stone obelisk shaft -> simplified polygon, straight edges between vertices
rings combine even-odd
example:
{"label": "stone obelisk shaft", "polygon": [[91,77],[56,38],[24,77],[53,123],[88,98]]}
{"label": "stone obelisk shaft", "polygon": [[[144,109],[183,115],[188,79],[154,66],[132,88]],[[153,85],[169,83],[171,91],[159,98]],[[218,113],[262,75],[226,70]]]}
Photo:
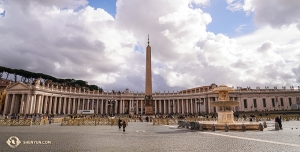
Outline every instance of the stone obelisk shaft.
{"label": "stone obelisk shaft", "polygon": [[148,115],[153,115],[153,111],[152,96],[152,78],[151,61],[151,47],[149,45],[149,35],[148,38],[148,45],[146,49],[146,69],[145,92],[145,114]]}
{"label": "stone obelisk shaft", "polygon": [[145,91],[146,95],[152,95],[152,77],[151,62],[151,48],[148,44],[146,51],[146,78]]}

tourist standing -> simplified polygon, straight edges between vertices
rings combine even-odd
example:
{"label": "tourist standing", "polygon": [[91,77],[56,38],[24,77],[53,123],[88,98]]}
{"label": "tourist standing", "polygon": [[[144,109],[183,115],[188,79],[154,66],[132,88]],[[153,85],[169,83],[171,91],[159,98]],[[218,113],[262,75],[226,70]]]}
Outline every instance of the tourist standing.
{"label": "tourist standing", "polygon": [[48,119],[50,125],[51,123],[51,116],[49,114]]}
{"label": "tourist standing", "polygon": [[123,128],[123,132],[125,132],[125,130],[126,124],[125,119],[122,124]]}
{"label": "tourist standing", "polygon": [[280,129],[282,129],[282,127],[281,116],[277,116],[275,119],[275,122],[277,122],[279,126]]}

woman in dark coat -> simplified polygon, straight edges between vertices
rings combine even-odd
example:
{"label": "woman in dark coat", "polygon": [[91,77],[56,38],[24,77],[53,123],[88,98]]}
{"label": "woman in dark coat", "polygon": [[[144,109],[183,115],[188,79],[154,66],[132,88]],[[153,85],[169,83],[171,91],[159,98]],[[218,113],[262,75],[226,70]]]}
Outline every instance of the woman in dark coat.
{"label": "woman in dark coat", "polygon": [[122,124],[123,128],[123,132],[125,132],[126,122],[124,120]]}

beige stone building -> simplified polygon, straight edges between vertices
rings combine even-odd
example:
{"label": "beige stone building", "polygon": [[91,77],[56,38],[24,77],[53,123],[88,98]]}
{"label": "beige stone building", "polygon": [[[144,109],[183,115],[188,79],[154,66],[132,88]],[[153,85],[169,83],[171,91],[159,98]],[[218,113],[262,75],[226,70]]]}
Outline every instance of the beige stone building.
{"label": "beige stone building", "polygon": [[[136,93],[132,92],[127,89],[124,93],[118,94],[110,92],[103,92],[89,91],[68,87],[51,86],[38,83],[26,84],[19,82],[7,86],[6,91],[5,103],[3,108],[2,115],[6,114],[10,115],[14,113],[21,114],[76,114],[78,110],[94,110],[96,114],[127,114],[131,111],[137,114],[144,114],[145,110],[145,93]],[[218,95],[212,92],[212,89],[216,87],[216,83],[209,86],[198,87],[177,92],[160,92],[152,93],[154,107],[153,108],[154,114],[190,113],[194,114],[199,112],[212,113],[218,110],[210,105],[210,103],[218,100]],[[291,109],[291,105],[294,104],[299,103],[300,91],[300,87],[294,88],[295,87],[277,89],[277,87],[272,88],[266,87],[262,89],[258,87],[252,90],[250,87],[245,88],[237,87],[235,91],[230,93],[229,96],[231,100],[241,101],[239,105],[233,108],[233,111],[242,111],[287,110]],[[109,101],[116,101],[113,105]]]}

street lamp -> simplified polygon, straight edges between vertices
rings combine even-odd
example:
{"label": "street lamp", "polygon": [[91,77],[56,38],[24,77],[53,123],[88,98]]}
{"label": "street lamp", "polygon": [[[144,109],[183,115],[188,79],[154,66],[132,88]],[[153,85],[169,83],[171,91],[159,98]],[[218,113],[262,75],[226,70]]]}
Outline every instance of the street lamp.
{"label": "street lamp", "polygon": [[197,103],[198,111],[198,116],[200,116],[200,111],[201,107],[200,107],[202,103],[203,105],[203,100],[198,99],[196,103]]}
{"label": "street lamp", "polygon": [[173,110],[174,104],[173,106],[173,101],[171,101],[171,106],[170,104],[171,110],[171,114],[173,114]]}
{"label": "street lamp", "polygon": [[113,96],[111,100],[108,100],[108,104],[110,107],[110,112],[111,118],[113,113],[112,108],[113,104],[115,104],[115,99],[114,101]]}

